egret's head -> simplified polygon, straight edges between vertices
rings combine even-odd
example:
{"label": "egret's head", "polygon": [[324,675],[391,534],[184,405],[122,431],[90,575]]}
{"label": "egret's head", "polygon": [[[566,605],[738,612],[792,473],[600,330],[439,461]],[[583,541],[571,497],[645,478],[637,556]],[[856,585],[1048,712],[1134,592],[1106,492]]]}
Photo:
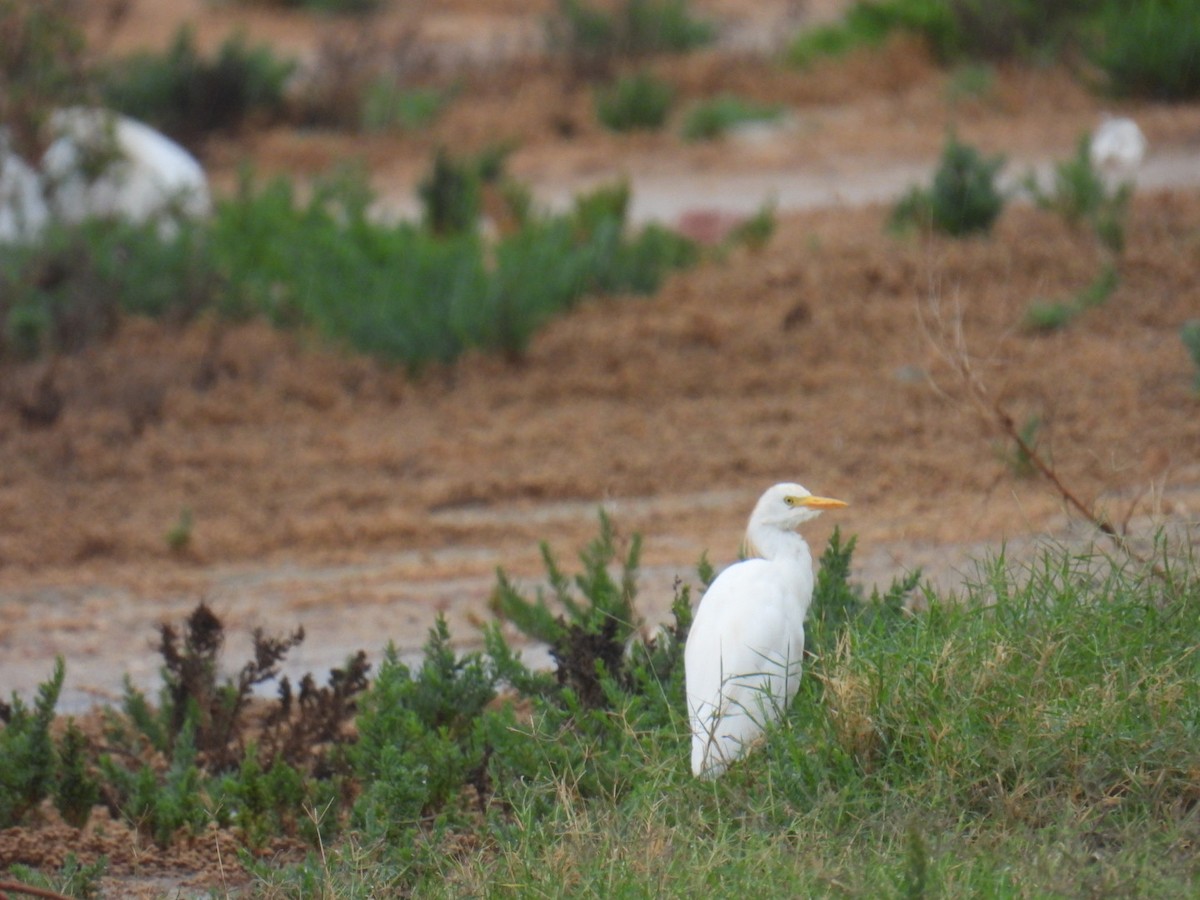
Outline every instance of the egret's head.
{"label": "egret's head", "polygon": [[751,525],[759,524],[787,530],[793,530],[803,523],[816,517],[824,510],[846,507],[847,503],[840,500],[815,496],[801,485],[794,483],[781,483],[769,488],[758,501],[750,520]]}

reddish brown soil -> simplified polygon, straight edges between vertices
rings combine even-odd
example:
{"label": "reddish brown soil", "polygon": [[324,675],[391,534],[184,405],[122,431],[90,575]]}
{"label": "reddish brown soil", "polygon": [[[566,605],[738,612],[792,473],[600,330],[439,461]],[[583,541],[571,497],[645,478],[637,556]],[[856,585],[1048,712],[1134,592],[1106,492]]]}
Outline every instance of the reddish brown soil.
{"label": "reddish brown soil", "polygon": [[[53,382],[64,411],[50,427],[31,426],[19,415],[48,364],[5,365],[0,380],[0,645],[24,693],[62,652],[96,690],[111,691],[113,662],[149,677],[154,623],[210,596],[232,626],[307,627],[313,645],[418,646],[436,610],[451,611],[460,630],[482,615],[494,565],[535,576],[540,538],[567,556],[595,531],[595,506],[608,502],[622,531],[642,531],[658,609],[674,572],[686,572],[706,548],[719,565],[733,557],[747,509],[765,485],[790,478],[852,503],[836,522],[900,568],[941,547],[1060,528],[1064,505],[1044,482],[1014,474],[1000,433],[976,412],[944,358],[959,328],[979,379],[1017,422],[1040,418],[1040,447],[1079,496],[1121,519],[1135,514],[1195,521],[1200,473],[1200,407],[1178,326],[1200,312],[1200,194],[1140,192],[1132,208],[1120,284],[1107,303],[1052,336],[1032,336],[1019,326],[1031,300],[1067,298],[1094,279],[1101,261],[1093,239],[1028,206],[1010,206],[990,239],[895,239],[884,234],[886,208],[836,209],[785,215],[764,251],[739,250],[672,278],[654,299],[598,298],[546,328],[519,364],[477,355],[419,378],[256,322],[228,328],[216,344],[211,321],[178,328],[129,320],[113,340],[60,361]],[[350,153],[363,158],[384,194],[405,195],[437,143],[472,149],[510,133],[522,136],[511,171],[539,183],[575,183],[619,170],[666,174],[864,167],[902,159],[933,160],[949,122],[981,146],[1034,158],[1064,156],[1104,105],[1061,71],[1002,70],[988,99],[949,102],[946,79],[915,45],[902,42],[799,77],[765,62],[706,54],[662,67],[688,96],[728,89],[789,105],[800,119],[799,139],[759,149],[685,145],[669,134],[615,138],[592,125],[588,92],[564,89],[561,71],[528,63],[466,76],[469,87],[428,135],[378,138],[269,130],[220,139],[205,150],[217,184],[230,184],[238,159],[252,157],[262,170],[312,174]],[[220,41],[234,20],[290,49],[312,48],[317,28],[307,17],[181,0],[172,4],[141,0],[110,46],[120,49],[165,43],[182,15],[197,20],[204,41]],[[1195,148],[1200,137],[1200,108],[1131,106],[1155,147]],[[61,825],[0,834],[0,865],[93,845]],[[153,873],[158,857],[111,822],[102,827],[117,874]],[[449,14],[504,16],[548,5],[457,1],[430,17],[448,35],[476,20]],[[207,867],[204,884],[222,886],[212,834],[166,861],[172,874]],[[187,508],[195,518],[191,544],[175,553],[164,536]],[[809,532],[819,546],[835,522],[828,515]],[[708,6],[731,17],[743,7],[729,1]]]}

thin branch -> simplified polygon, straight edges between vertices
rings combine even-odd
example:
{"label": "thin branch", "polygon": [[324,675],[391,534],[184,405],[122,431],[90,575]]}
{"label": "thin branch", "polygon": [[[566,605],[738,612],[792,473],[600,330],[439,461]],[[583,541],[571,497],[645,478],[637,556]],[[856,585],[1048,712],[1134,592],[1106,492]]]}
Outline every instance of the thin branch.
{"label": "thin branch", "polygon": [[0,898],[7,900],[7,893],[13,893],[54,900],[72,900],[66,895],[47,889],[8,880],[0,880]]}
{"label": "thin branch", "polygon": [[[1021,432],[1013,418],[998,399],[993,397],[975,370],[966,346],[960,313],[948,324],[941,314],[940,306],[935,298],[930,301],[935,329],[918,309],[919,320],[927,339],[939,356],[953,371],[965,389],[968,400],[982,418],[993,423],[1016,445],[1023,458],[1028,460],[1035,470],[1053,486],[1065,503],[1109,539],[1125,554],[1142,564],[1150,564],[1150,560],[1133,550],[1125,539],[1124,525],[1119,529],[1105,516],[1086,503],[1065,483],[1056,470]],[[934,388],[942,397],[949,394],[934,383]],[[1156,563],[1151,569],[1157,574],[1163,575]]]}

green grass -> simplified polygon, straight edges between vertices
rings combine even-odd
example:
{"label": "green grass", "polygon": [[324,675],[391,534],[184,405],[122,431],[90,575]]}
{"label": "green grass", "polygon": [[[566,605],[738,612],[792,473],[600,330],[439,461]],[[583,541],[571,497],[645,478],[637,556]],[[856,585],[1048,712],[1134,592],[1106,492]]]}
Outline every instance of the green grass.
{"label": "green grass", "polygon": [[1112,94],[1157,100],[1180,101],[1200,97],[1200,20],[1195,3],[1190,0],[1144,0],[1138,3],[1107,2],[1099,18],[1099,38],[1090,55],[1105,75],[1105,86]]}
{"label": "green grass", "polygon": [[362,99],[361,119],[364,130],[371,132],[394,131],[405,132],[418,131],[427,127],[435,121],[450,100],[451,92],[429,88],[404,89],[388,79],[379,79],[368,85]]}
{"label": "green grass", "polygon": [[695,244],[660,226],[631,229],[624,218],[628,196],[615,208],[602,194],[579,198],[577,211],[561,216],[534,215],[514,187],[511,203],[525,206],[517,230],[489,242],[477,230],[480,184],[501,178],[503,147],[464,162],[440,153],[421,190],[427,212],[423,224],[383,224],[369,214],[373,195],[359,174],[344,171],[326,179],[301,203],[287,178],[256,185],[247,174],[236,196],[220,200],[211,222],[184,223],[167,235],[155,226],[89,222],[78,228],[52,228],[40,243],[0,248],[0,358],[28,358],[51,352],[72,352],[110,335],[123,314],[184,320],[209,309],[233,318],[260,315],[282,327],[310,330],[337,344],[417,369],[432,363],[448,363],[473,346],[518,357],[540,327],[590,294],[653,293],[669,271],[693,265],[699,257]]}
{"label": "green grass", "polygon": [[[928,611],[907,617],[861,601],[810,666],[791,712],[759,749],[717,782],[698,782],[689,773],[680,683],[671,676],[659,682],[661,695],[606,688],[601,710],[535,702],[531,718],[512,719],[492,737],[508,745],[488,763],[494,795],[482,814],[422,831],[424,839],[374,843],[363,833],[348,838],[335,864],[260,874],[273,891],[302,877],[353,895],[374,870],[424,896],[687,896],[739,890],[766,896],[1192,896],[1200,869],[1189,849],[1200,836],[1194,806],[1200,799],[1200,591],[1194,561],[1170,565],[1160,577],[1144,569],[1049,547],[1040,562],[1011,572],[1002,557],[984,564],[960,598],[932,598]],[[826,583],[821,602],[828,604],[840,585]]]}
{"label": "green grass", "polygon": [[712,99],[701,102],[687,112],[680,130],[684,139],[690,141],[714,140],[738,125],[757,122],[773,122],[781,117],[783,110],[780,106],[756,104],[730,94],[724,94]]}
{"label": "green grass", "polygon": [[682,54],[712,42],[716,36],[714,25],[692,16],[687,0],[624,0],[619,4],[595,5],[584,0],[558,0],[556,11],[547,18],[547,36],[551,51],[564,55],[572,66],[581,71],[603,71],[618,59],[642,58],[658,54]]}
{"label": "green grass", "polygon": [[674,90],[669,84],[647,72],[639,72],[618,79],[610,84],[596,88],[594,95],[594,105],[598,120],[610,130],[620,132],[639,130],[656,130],[663,126],[674,100]]}
{"label": "green grass", "polygon": [[1196,372],[1194,382],[1196,390],[1200,393],[1200,317],[1185,322],[1180,331],[1180,337],[1195,367]]}
{"label": "green grass", "polygon": [[960,143],[952,132],[947,138],[931,187],[914,186],[895,206],[889,220],[889,229],[900,234],[914,227],[931,228],[954,238],[989,232],[1003,209],[1006,199],[996,186],[996,177],[1004,162],[1003,157],[984,157],[976,148]]}
{"label": "green grass", "polygon": [[190,28],[180,28],[170,48],[163,53],[142,52],[112,64],[100,75],[100,91],[107,105],[134,118],[148,122],[184,144],[195,145],[213,131],[238,127],[251,117],[277,117],[283,114],[285,85],[294,68],[293,61],[277,59],[266,45],[249,46],[240,34],[227,39],[214,55],[205,57],[198,51]]}
{"label": "green grass", "polygon": [[[329,746],[329,760],[354,787],[285,764],[232,755],[240,736],[196,713],[201,696],[214,717],[227,707],[213,676],[219,642],[202,636],[193,620],[184,658],[171,665],[161,714],[132,692],[123,713],[134,726],[114,727],[109,740],[130,748],[137,733],[166,755],[168,768],[120,770],[110,760],[102,769],[119,804],[159,843],[173,842],[177,831],[237,823],[250,849],[283,830],[322,848],[302,863],[279,868],[266,857],[243,856],[262,896],[367,896],[380,890],[424,896],[683,896],[746,891],[765,896],[1195,896],[1200,869],[1192,850],[1200,836],[1200,581],[1195,560],[1157,545],[1155,567],[1049,546],[1033,564],[1014,568],[1002,556],[984,562],[957,596],[925,596],[926,609],[907,614],[901,605],[916,577],[869,597],[847,582],[854,545],[835,534],[823,554],[810,626],[811,656],[797,699],[761,745],[716,782],[690,776],[681,658],[693,601],[688,584],[676,591],[672,622],[653,632],[637,624],[639,545],[602,518],[600,534],[580,555],[581,571],[569,575],[545,549],[548,588],[530,598],[501,575],[495,606],[513,626],[550,642],[558,672],[534,672],[525,667],[495,625],[486,629],[483,651],[456,654],[444,622],[433,628],[422,663],[409,667],[391,653],[358,703],[357,742]],[[39,773],[39,794],[52,792],[66,740],[31,756],[22,735],[48,732],[23,726],[0,762]],[[227,759],[223,775],[202,769],[196,747],[203,741],[206,760]],[[16,816],[37,798],[21,788]],[[52,698],[61,670],[41,694]],[[284,653],[298,638],[270,645]],[[208,660],[202,672],[185,660]]]}

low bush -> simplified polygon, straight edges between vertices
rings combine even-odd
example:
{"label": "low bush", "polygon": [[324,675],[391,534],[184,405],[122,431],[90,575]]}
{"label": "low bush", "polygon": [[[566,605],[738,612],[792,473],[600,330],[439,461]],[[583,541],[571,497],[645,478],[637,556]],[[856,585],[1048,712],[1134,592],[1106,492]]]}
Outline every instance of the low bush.
{"label": "low bush", "polygon": [[1189,319],[1181,328],[1180,337],[1196,369],[1194,383],[1196,390],[1200,393],[1200,319]]}
{"label": "low bush", "polygon": [[733,95],[727,94],[695,105],[685,116],[681,131],[683,138],[690,141],[711,140],[719,137],[739,125],[757,122],[771,122],[779,119],[784,111],[778,106],[754,104]]}
{"label": "low bush", "polygon": [[1200,96],[1200,21],[1195,4],[1189,0],[1145,0],[1136,4],[1109,1],[1104,6],[1099,18],[1098,38],[1090,53],[1092,60],[1104,73],[1107,89],[1114,95],[1173,101],[1194,99]]}
{"label": "low bush", "polygon": [[397,85],[392,79],[375,79],[368,85],[361,102],[361,122],[363,129],[370,132],[389,131],[417,131],[429,126],[441,113],[449,100],[450,92],[429,88],[405,88]]}
{"label": "low bush", "polygon": [[[657,225],[633,231],[626,222],[627,187],[617,210],[602,190],[579,199],[576,210],[565,216],[535,216],[525,193],[503,177],[503,146],[463,161],[440,154],[423,188],[427,224],[381,224],[370,215],[371,193],[359,174],[347,170],[321,181],[303,205],[286,178],[255,186],[248,174],[236,195],[219,203],[211,222],[174,222],[172,228],[97,221],[48,230],[39,243],[0,247],[0,358],[26,358],[48,353],[73,352],[112,333],[122,315],[147,315],[182,322],[206,309],[228,316],[264,315],[279,326],[312,329],[330,340],[413,368],[452,361],[471,346],[518,356],[539,327],[589,293],[652,293],[669,270],[694,264],[699,254],[693,242]],[[509,205],[514,227],[489,243],[477,231],[481,187],[494,186]],[[167,540],[185,550],[189,530],[185,521]]]}
{"label": "low bush", "polygon": [[217,271],[208,235],[203,224],[180,221],[165,230],[159,225],[94,220],[78,226],[51,225],[35,243],[4,245],[0,250],[0,357],[28,358],[47,353],[73,352],[111,334],[122,314],[141,314],[183,322],[203,309],[223,306],[223,281]]}
{"label": "low bush", "polygon": [[39,158],[44,149],[42,127],[50,109],[78,104],[86,100],[89,91],[85,35],[80,25],[79,0],[0,0],[0,121],[4,126],[5,140],[19,156],[31,160]]}
{"label": "low bush", "polygon": [[163,54],[142,53],[113,64],[102,73],[101,92],[107,105],[134,118],[148,122],[184,144],[194,147],[213,131],[236,128],[251,116],[270,118],[282,114],[284,103],[284,86],[294,67],[292,62],[277,59],[266,45],[250,47],[240,35],[227,39],[212,58],[200,56],[189,28],[179,30],[171,47]]}
{"label": "low bush", "polygon": [[622,77],[610,84],[595,89],[594,102],[597,117],[603,125],[613,131],[654,130],[663,127],[674,99],[674,91],[670,85],[646,71]]}
{"label": "low bush", "polygon": [[615,8],[598,6],[582,0],[558,0],[557,9],[547,20],[547,38],[551,51],[562,55],[577,73],[588,75],[606,74],[617,61],[664,53],[684,53],[715,40],[716,32],[713,26],[692,16],[686,0],[622,0]]}
{"label": "low bush", "polygon": [[948,137],[931,188],[914,187],[894,208],[889,223],[893,230],[901,231],[914,226],[933,229],[954,237],[960,237],[989,232],[1003,208],[1005,200],[996,185],[996,176],[1004,162],[1003,157],[985,158],[977,149],[961,143],[952,134]]}
{"label": "low bush", "polygon": [[1124,182],[1112,188],[1093,165],[1090,152],[1091,136],[1085,133],[1079,140],[1074,158],[1055,163],[1053,188],[1048,192],[1041,189],[1033,175],[1026,176],[1024,185],[1038,206],[1061,215],[1065,222],[1072,227],[1087,225],[1092,229],[1101,245],[1113,256],[1118,256],[1124,248],[1125,223],[1128,207],[1133,191],[1132,182]]}

